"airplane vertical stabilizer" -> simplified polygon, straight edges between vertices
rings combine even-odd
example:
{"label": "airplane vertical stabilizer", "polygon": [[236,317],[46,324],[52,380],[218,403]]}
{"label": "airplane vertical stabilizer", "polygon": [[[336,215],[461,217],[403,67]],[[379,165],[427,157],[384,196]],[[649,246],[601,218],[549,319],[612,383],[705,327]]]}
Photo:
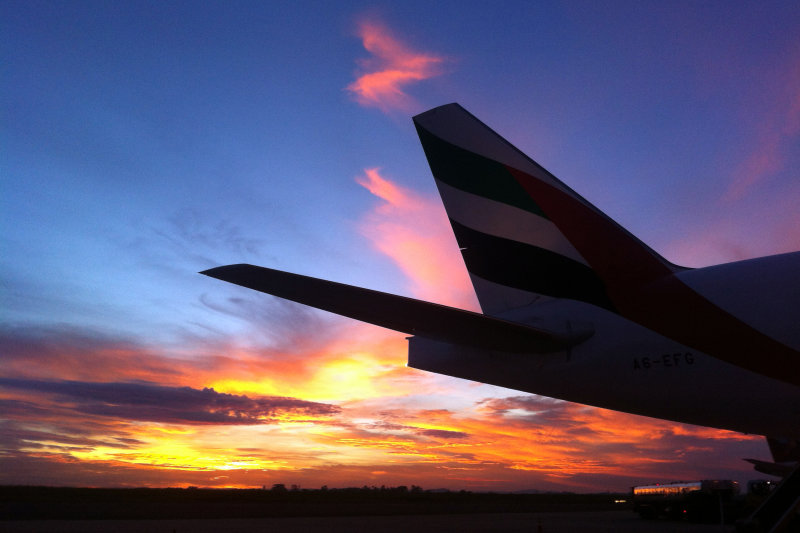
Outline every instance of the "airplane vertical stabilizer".
{"label": "airplane vertical stabilizer", "polygon": [[[798,349],[762,331],[706,296],[720,279],[705,283],[686,284],[694,271],[670,263],[456,103],[436,107],[413,118],[418,133],[484,314],[510,316],[507,312],[551,298],[586,303],[611,312],[691,348],[733,364],[789,383],[800,384]],[[788,254],[771,262],[793,266],[800,256]]]}
{"label": "airplane vertical stabilizer", "polygon": [[456,103],[448,104],[417,115],[414,121],[438,188],[484,313],[495,314],[532,303],[546,297],[566,298],[583,301],[613,311],[626,300],[625,295],[633,286],[653,282],[680,269],[665,260]]}

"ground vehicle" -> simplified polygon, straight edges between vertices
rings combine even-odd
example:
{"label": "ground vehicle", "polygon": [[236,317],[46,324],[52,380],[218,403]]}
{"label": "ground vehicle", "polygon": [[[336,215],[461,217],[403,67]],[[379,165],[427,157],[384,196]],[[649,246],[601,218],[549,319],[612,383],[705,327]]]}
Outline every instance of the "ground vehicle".
{"label": "ground vehicle", "polygon": [[662,517],[673,519],[684,519],[692,521],[723,521],[729,513],[736,497],[739,493],[739,487],[737,481],[727,480],[700,480],[702,481],[668,483],[637,486],[632,488],[634,509],[643,518],[651,519]]}

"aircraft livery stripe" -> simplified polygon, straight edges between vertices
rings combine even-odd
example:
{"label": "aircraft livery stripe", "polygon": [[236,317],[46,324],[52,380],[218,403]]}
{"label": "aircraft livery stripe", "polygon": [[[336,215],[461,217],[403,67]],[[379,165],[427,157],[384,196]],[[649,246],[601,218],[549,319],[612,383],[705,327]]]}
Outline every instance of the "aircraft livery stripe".
{"label": "aircraft livery stripe", "polygon": [[[673,273],[672,268],[662,258],[600,211],[585,203],[579,197],[569,194],[519,170],[507,167],[530,196],[534,198],[548,216],[603,280],[610,291],[618,287],[622,292],[631,289],[636,293],[643,286],[662,280]],[[627,295],[620,293],[619,297],[624,300]],[[618,300],[614,294],[609,293],[613,300]]]}
{"label": "aircraft livery stripe", "polygon": [[417,125],[417,130],[433,174],[435,178],[451,186],[470,193],[504,203],[544,217],[544,213],[509,171],[505,165],[454,145],[443,140]]}
{"label": "aircraft livery stripe", "polygon": [[468,270],[472,274],[501,285],[548,296],[580,300],[613,311],[614,307],[605,291],[603,283],[600,279],[588,266],[548,250],[535,246],[485,234],[471,229],[451,219],[451,224]]}
{"label": "aircraft livery stripe", "polygon": [[550,220],[510,205],[463,191],[436,179],[437,186],[448,217],[474,230],[490,235],[540,247],[587,265],[586,261]]}
{"label": "aircraft livery stripe", "polygon": [[483,313],[492,316],[496,316],[510,309],[525,307],[534,303],[552,299],[543,295],[503,285],[498,284],[469,272],[471,282],[474,288],[480,304]]}
{"label": "aircraft livery stripe", "polygon": [[800,352],[759,331],[711,302],[682,282],[663,261],[649,249],[602,214],[588,208],[575,198],[521,171],[510,169],[520,182],[550,215],[556,224],[577,247],[603,282],[611,301],[621,315],[678,342],[738,366],[784,381],[800,385]]}
{"label": "aircraft livery stripe", "polygon": [[455,102],[435,108],[414,117],[414,123],[433,135],[463,149],[510,167],[517,168],[544,181],[549,184],[565,191],[570,189],[540,165],[506,140],[473,115]]}

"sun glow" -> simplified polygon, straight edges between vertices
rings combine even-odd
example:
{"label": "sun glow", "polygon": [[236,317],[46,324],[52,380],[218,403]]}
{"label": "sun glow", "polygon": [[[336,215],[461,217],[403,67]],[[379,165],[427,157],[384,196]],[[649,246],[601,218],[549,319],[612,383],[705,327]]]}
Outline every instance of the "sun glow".
{"label": "sun glow", "polygon": [[293,397],[316,402],[346,402],[374,397],[380,393],[381,378],[396,371],[395,365],[387,365],[369,352],[361,352],[342,354],[334,354],[318,358],[315,368],[302,380],[284,379],[288,376],[283,375],[276,377],[262,377],[253,380],[239,379],[222,379],[211,382],[207,386],[219,392],[244,395],[288,397]]}
{"label": "sun glow", "polygon": [[72,450],[69,455],[79,460],[122,463],[171,469],[202,471],[231,470],[249,470],[253,469],[270,470],[288,468],[290,463],[286,460],[269,458],[259,453],[255,453],[236,448],[236,443],[246,442],[258,434],[253,431],[248,431],[248,427],[232,429],[227,437],[237,436],[225,443],[217,442],[213,435],[214,427],[185,430],[180,436],[160,435],[145,429],[141,437],[142,443],[134,449],[111,446],[97,446],[89,450]]}

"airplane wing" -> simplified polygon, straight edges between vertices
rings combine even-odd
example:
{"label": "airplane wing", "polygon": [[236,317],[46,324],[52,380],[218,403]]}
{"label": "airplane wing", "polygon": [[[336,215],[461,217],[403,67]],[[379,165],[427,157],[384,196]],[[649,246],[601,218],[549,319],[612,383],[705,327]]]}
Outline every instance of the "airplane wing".
{"label": "airplane wing", "polygon": [[200,273],[214,278],[390,329],[435,340],[512,353],[545,353],[563,350],[588,338],[592,332],[585,332],[569,337],[469,311],[377,291],[247,264],[236,264],[213,268]]}

